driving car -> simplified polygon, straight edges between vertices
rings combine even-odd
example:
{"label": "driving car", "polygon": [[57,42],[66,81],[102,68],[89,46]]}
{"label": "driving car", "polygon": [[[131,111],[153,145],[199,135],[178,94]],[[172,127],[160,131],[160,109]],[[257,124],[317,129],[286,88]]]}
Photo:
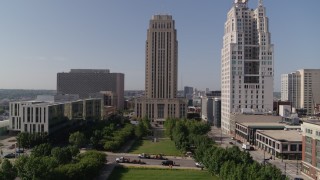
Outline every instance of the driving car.
{"label": "driving car", "polygon": [[167,166],[171,165],[172,167],[174,164],[175,163],[171,160],[164,160],[166,161],[162,161],[162,165]]}

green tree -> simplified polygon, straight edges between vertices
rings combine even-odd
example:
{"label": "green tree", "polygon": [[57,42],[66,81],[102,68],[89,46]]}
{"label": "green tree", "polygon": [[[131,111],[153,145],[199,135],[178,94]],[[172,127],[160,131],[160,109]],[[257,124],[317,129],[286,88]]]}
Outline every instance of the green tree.
{"label": "green tree", "polygon": [[171,138],[169,139],[173,139],[172,136],[173,132],[177,119],[173,119],[170,118],[166,119],[166,120],[164,124],[165,130],[165,134]]}
{"label": "green tree", "polygon": [[144,123],[139,122],[141,123],[137,123],[139,124],[135,126],[134,132],[136,137],[141,138],[146,134],[146,130],[144,125],[142,124]]}
{"label": "green tree", "polygon": [[106,155],[103,153],[95,151],[89,151],[82,154],[79,154],[77,158],[78,161],[75,163],[62,165],[55,169],[55,175],[56,179],[64,179],[77,180],[81,180],[94,179],[94,177],[96,177],[106,160]]}
{"label": "green tree", "polygon": [[69,137],[69,143],[78,147],[79,148],[84,146],[86,142],[86,139],[84,134],[78,131],[74,133],[72,133]]}
{"label": "green tree", "polygon": [[21,179],[30,180],[32,180],[53,179],[52,174],[53,171],[58,165],[57,161],[52,157],[44,156],[40,157],[28,156],[30,157],[25,156],[21,156],[16,160],[15,165],[18,171],[18,175]]}
{"label": "green tree", "polygon": [[77,156],[80,152],[78,147],[74,146],[68,146],[68,148],[72,156],[73,157]]}
{"label": "green tree", "polygon": [[17,136],[17,140],[18,144],[19,147],[26,148],[30,147],[30,141],[29,134],[24,132],[21,132],[23,133],[19,133]]}
{"label": "green tree", "polygon": [[102,132],[99,130],[95,130],[92,135],[90,139],[90,143],[91,143],[93,147],[97,149],[98,148],[100,148],[100,141],[102,140],[103,136]]}
{"label": "green tree", "polygon": [[45,144],[41,144],[37,146],[35,146],[32,150],[32,151],[31,155],[36,156],[47,156],[51,155],[51,152],[52,148],[51,144],[47,143],[43,143]]}
{"label": "green tree", "polygon": [[10,180],[14,180],[16,177],[17,172],[16,169],[11,163],[8,159],[4,159],[1,165],[1,174],[0,178],[3,179]]}
{"label": "green tree", "polygon": [[69,148],[67,147],[59,148],[61,147],[57,147],[53,148],[51,152],[53,158],[54,157],[56,159],[59,164],[65,164],[71,161],[72,159],[72,153],[71,153]]}

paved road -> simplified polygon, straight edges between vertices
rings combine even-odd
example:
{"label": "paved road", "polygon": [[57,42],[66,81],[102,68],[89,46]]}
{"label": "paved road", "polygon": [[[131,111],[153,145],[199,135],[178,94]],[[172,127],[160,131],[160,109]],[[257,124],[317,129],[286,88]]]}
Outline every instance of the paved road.
{"label": "paved road", "polygon": [[[195,161],[191,158],[185,158],[169,156],[164,156],[167,158],[174,161],[177,166],[188,168],[196,168],[195,165]],[[110,162],[115,162],[116,158],[121,157],[129,158],[131,160],[139,160],[138,155],[136,154],[115,153],[107,153],[108,155],[107,159],[109,163]],[[150,166],[148,165],[156,166],[160,165],[161,167],[161,162],[164,160],[150,159],[142,159],[140,160],[146,163],[146,164],[142,166]]]}
{"label": "paved road", "polygon": [[[285,174],[291,178],[299,177],[305,179],[312,179],[302,174],[300,170],[301,168],[301,161],[298,161],[298,172],[297,169],[297,161],[295,160],[283,160],[272,156],[273,160],[268,160],[268,163],[270,163],[276,166]],[[222,147],[231,147],[235,145],[237,146],[241,149],[242,144],[237,142],[236,141],[231,139],[231,136],[224,134],[223,133],[221,137],[221,130],[217,128],[213,127],[211,131],[208,135],[218,143],[220,143]],[[270,158],[270,154],[259,149],[255,149],[254,151],[249,151],[249,152],[255,161],[259,162],[263,162],[264,158]],[[229,142],[233,142],[233,145],[229,144]]]}

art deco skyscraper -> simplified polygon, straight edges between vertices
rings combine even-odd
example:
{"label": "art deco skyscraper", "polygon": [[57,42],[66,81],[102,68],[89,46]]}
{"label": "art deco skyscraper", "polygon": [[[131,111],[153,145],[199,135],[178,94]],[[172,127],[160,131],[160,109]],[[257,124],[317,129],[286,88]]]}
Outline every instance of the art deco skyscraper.
{"label": "art deco skyscraper", "polygon": [[221,102],[222,129],[224,133],[235,133],[230,131],[230,117],[231,113],[235,113],[243,111],[252,111],[262,113],[268,112],[273,110],[273,81],[274,71],[273,67],[274,61],[274,47],[271,43],[271,36],[269,30],[269,21],[266,15],[266,9],[263,5],[262,0],[259,0],[258,6],[255,10],[248,8],[248,0],[235,0],[233,6],[227,14],[227,20],[225,23],[221,61],[221,83],[222,93]]}
{"label": "art deco skyscraper", "polygon": [[135,108],[136,116],[139,118],[147,117],[158,124],[162,124],[168,118],[182,118],[186,117],[186,100],[177,98],[178,50],[177,33],[175,27],[175,22],[171,15],[153,15],[149,23],[149,27],[147,31],[146,50],[145,80],[145,97],[136,99]]}
{"label": "art deco skyscraper", "polygon": [[171,15],[154,15],[150,21],[149,25],[149,29],[147,30],[146,51],[145,88],[146,98],[157,98],[168,99],[176,97],[177,89],[177,76],[178,68],[177,70],[178,62],[178,46],[177,35],[175,27],[175,21],[173,20]]}

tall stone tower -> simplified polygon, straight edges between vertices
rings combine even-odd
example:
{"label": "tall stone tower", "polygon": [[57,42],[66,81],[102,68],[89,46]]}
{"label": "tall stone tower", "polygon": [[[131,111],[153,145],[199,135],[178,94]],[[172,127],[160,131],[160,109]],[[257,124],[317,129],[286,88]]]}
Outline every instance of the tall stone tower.
{"label": "tall stone tower", "polygon": [[145,79],[145,97],[136,99],[135,106],[135,111],[138,118],[147,117],[156,123],[161,124],[168,118],[182,118],[186,117],[186,99],[177,98],[178,60],[178,49],[177,32],[175,28],[175,22],[171,15],[153,15],[149,23],[149,27],[147,31],[146,50]]}
{"label": "tall stone tower", "polygon": [[176,97],[177,89],[177,83],[178,61],[178,48],[177,33],[175,27],[175,23],[171,15],[154,15],[150,21],[149,25],[149,29],[147,30],[146,51],[145,88],[146,98],[155,98],[168,99]]}
{"label": "tall stone tower", "polygon": [[271,42],[271,36],[269,30],[269,21],[266,15],[266,9],[263,5],[262,0],[259,0],[258,6],[255,10],[248,7],[248,0],[235,0],[232,7],[227,15],[227,20],[225,24],[223,40],[223,47],[221,53],[221,87],[222,91],[221,102],[222,122],[221,126],[224,133],[234,133],[230,131],[230,113],[250,112],[265,113],[273,110],[273,94],[274,64],[274,46]]}

